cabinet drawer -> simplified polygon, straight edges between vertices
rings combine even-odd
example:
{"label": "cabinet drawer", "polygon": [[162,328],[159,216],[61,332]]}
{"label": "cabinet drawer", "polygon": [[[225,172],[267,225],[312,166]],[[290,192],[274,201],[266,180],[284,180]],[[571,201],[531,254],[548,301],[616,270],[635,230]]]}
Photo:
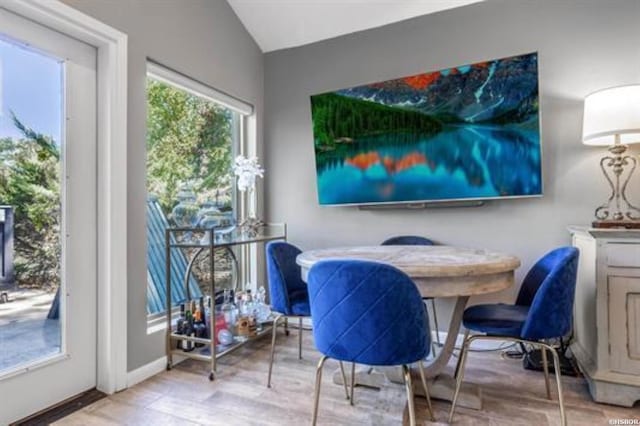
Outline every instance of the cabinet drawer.
{"label": "cabinet drawer", "polygon": [[617,267],[629,267],[640,268],[640,244],[632,244],[616,243],[607,245],[607,265]]}

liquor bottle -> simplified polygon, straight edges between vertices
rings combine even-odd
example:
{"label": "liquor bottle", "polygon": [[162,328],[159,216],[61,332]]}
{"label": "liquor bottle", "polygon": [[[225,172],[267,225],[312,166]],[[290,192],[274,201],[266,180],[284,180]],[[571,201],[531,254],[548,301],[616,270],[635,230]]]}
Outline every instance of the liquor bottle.
{"label": "liquor bottle", "polygon": [[232,328],[235,324],[236,320],[236,308],[231,299],[230,291],[225,289],[224,296],[224,302],[221,308],[221,311],[223,315],[228,328]]}
{"label": "liquor bottle", "polygon": [[190,303],[190,310],[192,314],[192,320],[194,323],[195,319],[195,315],[197,310],[197,308],[195,300],[191,300]]}
{"label": "liquor bottle", "polygon": [[[190,305],[190,309],[186,311],[185,329],[183,334],[190,337],[194,337],[193,326],[193,317]],[[182,340],[183,345],[182,350],[188,353],[194,349],[194,344],[190,341],[186,341]]]}
{"label": "liquor bottle", "polygon": [[[177,321],[176,326],[176,334],[180,334],[178,335],[184,334],[185,322],[186,322],[185,317],[185,305],[181,303],[180,308],[180,315]],[[180,349],[184,349],[183,345],[184,341],[179,340],[177,343],[177,348]]]}
{"label": "liquor bottle", "polygon": [[183,334],[184,327],[185,323],[185,305],[181,303],[180,308],[180,315],[177,321],[176,328],[176,334]]}
{"label": "liquor bottle", "polygon": [[204,338],[208,338],[208,328],[206,323],[207,318],[204,300],[204,297],[201,297],[199,301],[199,308],[201,315],[200,322],[202,327],[201,328],[201,337]]}
{"label": "liquor bottle", "polygon": [[241,291],[235,293],[235,299],[236,300],[235,304],[238,310],[238,316],[239,316],[243,315],[244,309],[244,293]]}
{"label": "liquor bottle", "polygon": [[210,330],[212,330],[211,325],[211,316],[212,298],[209,296],[207,296],[207,299],[205,311],[205,325],[207,330],[207,334],[208,338],[211,334]]}
{"label": "liquor bottle", "polygon": [[258,290],[256,297],[257,311],[257,318],[259,325],[267,321],[270,315],[271,311],[269,307],[266,302],[266,291],[263,285]]}
{"label": "liquor bottle", "polygon": [[199,301],[199,305],[198,307],[202,315],[201,320],[204,320],[205,306],[204,301],[204,297],[200,297]]}
{"label": "liquor bottle", "polygon": [[[199,305],[195,307],[195,311],[193,327],[194,336],[200,338],[205,338],[206,331],[206,327],[204,323],[204,305],[203,298],[200,298]],[[195,343],[195,347],[202,347],[205,345],[202,343]]]}
{"label": "liquor bottle", "polygon": [[201,322],[202,318],[202,312],[200,309],[199,305],[196,305],[194,308],[194,324],[197,324]]}
{"label": "liquor bottle", "polygon": [[241,309],[241,314],[244,316],[252,316],[253,303],[251,291],[250,289],[247,289],[243,297],[243,301]]}
{"label": "liquor bottle", "polygon": [[256,313],[257,307],[256,300],[253,295],[251,289],[248,289],[246,293],[246,302],[245,302],[247,315],[251,318],[255,319],[257,315],[257,311]]}

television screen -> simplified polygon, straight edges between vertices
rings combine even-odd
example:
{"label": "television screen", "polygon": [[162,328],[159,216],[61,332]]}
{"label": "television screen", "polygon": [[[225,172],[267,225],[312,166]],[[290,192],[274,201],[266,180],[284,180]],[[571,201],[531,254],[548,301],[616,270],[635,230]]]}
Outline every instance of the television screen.
{"label": "television screen", "polygon": [[489,199],[493,198],[539,196],[542,192],[537,53],[521,55],[460,66],[311,96],[311,103],[319,203],[325,205],[394,203]]}

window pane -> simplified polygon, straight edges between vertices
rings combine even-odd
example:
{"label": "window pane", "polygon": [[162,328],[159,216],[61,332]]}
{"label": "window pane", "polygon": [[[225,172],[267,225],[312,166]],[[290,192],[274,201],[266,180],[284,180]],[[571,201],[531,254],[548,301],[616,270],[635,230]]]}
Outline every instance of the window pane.
{"label": "window pane", "polygon": [[63,66],[61,62],[37,52],[26,49],[7,38],[0,37],[0,304],[0,373],[58,353],[61,349],[60,315],[57,297],[61,281],[60,273],[61,245],[60,233],[61,213],[61,156],[63,83]]}
{"label": "window pane", "polygon": [[[236,144],[236,128],[239,122],[238,114],[213,102],[156,79],[149,77],[147,81],[147,217],[148,314],[164,312],[166,305],[164,231],[167,226],[195,226],[203,216],[203,212],[214,212],[234,217],[233,182],[230,172]],[[172,299],[177,305],[188,296],[182,282],[187,266],[187,260],[194,253],[174,251],[172,255]],[[195,299],[207,293],[210,272],[205,255],[201,260],[194,263],[193,277],[189,285],[190,296]],[[220,251],[216,253],[216,287],[220,289],[234,285],[233,263],[227,253]]]}

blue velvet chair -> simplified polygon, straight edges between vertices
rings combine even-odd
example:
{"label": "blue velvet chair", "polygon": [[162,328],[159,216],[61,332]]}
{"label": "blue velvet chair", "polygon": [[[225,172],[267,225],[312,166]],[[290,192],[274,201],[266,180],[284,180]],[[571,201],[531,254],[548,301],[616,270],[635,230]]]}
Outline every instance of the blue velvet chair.
{"label": "blue velvet chair", "polygon": [[[469,348],[473,341],[479,339],[507,340],[531,345],[541,349],[547,397],[551,399],[547,358],[547,349],[552,353],[557,387],[561,420],[562,425],[567,425],[562,392],[560,366],[559,358],[555,348],[544,341],[563,337],[571,331],[579,251],[573,247],[561,247],[548,253],[537,262],[525,277],[514,305],[502,304],[489,304],[477,305],[467,308],[463,315],[463,323],[466,329],[465,337],[456,372],[456,387],[449,417],[450,424],[454,414],[457,399],[464,374],[464,369]],[[483,334],[469,336],[469,330]]]}
{"label": "blue velvet chair", "polygon": [[383,241],[381,245],[434,245],[433,241],[427,238],[419,236],[405,235],[407,236],[397,236],[389,238]]}
{"label": "blue velvet chair", "polygon": [[[316,424],[323,366],[328,357],[338,360],[375,366],[402,366],[407,393],[411,425],[415,425],[415,412],[409,364],[418,363],[431,418],[433,417],[422,361],[429,352],[430,340],[428,316],[416,286],[408,276],[393,266],[375,262],[355,260],[327,260],[316,263],[309,271],[308,282],[315,345],[323,355],[317,366],[313,415],[313,424]],[[354,371],[352,367],[351,382],[351,403],[353,403]]]}
{"label": "blue velvet chair", "polygon": [[299,359],[302,359],[302,350],[303,318],[310,316],[310,309],[307,286],[301,277],[301,270],[295,259],[301,253],[300,249],[289,243],[282,241],[273,241],[266,245],[267,274],[271,309],[278,314],[273,322],[271,349],[271,355],[267,386],[271,388],[271,379],[275,350],[276,333],[278,322],[283,319],[285,320],[285,332],[289,336],[288,323],[288,317],[298,318],[298,351]]}
{"label": "blue velvet chair", "polygon": [[[386,239],[388,240],[383,241],[381,245],[423,245],[427,246],[436,244],[433,241],[425,237],[409,235],[405,235],[403,236],[397,236]],[[435,340],[438,346],[441,346],[439,334],[439,330],[435,299],[431,297],[424,297],[423,300],[430,300],[431,302],[432,313],[434,322],[434,328]],[[435,358],[435,348],[433,348],[433,355]]]}

